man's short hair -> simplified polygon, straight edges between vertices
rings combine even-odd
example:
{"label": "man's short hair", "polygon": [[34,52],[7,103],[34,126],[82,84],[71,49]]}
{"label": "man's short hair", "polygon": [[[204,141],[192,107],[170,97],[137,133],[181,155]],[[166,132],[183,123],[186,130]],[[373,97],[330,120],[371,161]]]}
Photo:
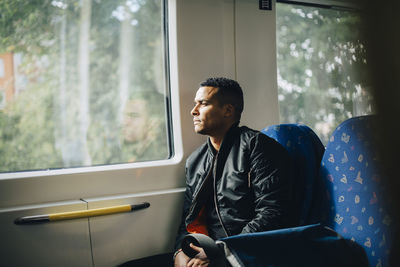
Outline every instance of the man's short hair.
{"label": "man's short hair", "polygon": [[237,120],[240,120],[242,111],[244,107],[243,92],[241,87],[237,81],[230,79],[222,77],[218,77],[214,78],[210,78],[200,83],[201,88],[202,87],[206,86],[218,88],[218,90],[215,96],[216,96],[221,105],[230,104],[234,106],[235,110],[235,115]]}

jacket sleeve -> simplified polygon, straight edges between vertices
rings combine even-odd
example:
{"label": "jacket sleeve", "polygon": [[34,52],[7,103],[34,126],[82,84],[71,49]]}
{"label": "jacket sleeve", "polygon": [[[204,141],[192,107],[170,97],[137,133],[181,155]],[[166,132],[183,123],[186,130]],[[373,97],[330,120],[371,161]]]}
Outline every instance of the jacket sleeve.
{"label": "jacket sleeve", "polygon": [[254,218],[242,229],[242,233],[246,233],[257,232],[287,227],[290,223],[290,218],[291,214],[290,207],[292,188],[292,184],[291,161],[287,152],[281,145],[274,140],[262,134],[257,134],[251,142],[250,165],[250,172],[249,177],[254,196]]}
{"label": "jacket sleeve", "polygon": [[[176,251],[181,248],[181,244],[184,237],[188,234],[189,234],[186,229],[185,219],[187,216],[192,200],[192,193],[186,182],[186,188],[184,196],[183,211],[182,213],[181,222],[179,226],[178,231],[176,238],[174,250]],[[187,176],[187,168],[185,168],[185,173]]]}

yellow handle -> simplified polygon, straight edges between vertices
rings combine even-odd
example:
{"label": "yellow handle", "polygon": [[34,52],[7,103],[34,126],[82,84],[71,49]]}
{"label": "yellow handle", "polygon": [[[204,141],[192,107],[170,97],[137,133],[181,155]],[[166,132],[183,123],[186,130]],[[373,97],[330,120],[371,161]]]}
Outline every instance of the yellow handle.
{"label": "yellow handle", "polygon": [[119,206],[101,208],[89,210],[85,210],[66,212],[57,213],[49,214],[48,216],[50,221],[57,221],[62,220],[75,219],[87,217],[91,217],[118,213],[125,212],[130,212],[131,210],[131,205],[121,205]]}
{"label": "yellow handle", "polygon": [[67,212],[49,214],[45,215],[40,215],[20,217],[13,222],[16,224],[24,224],[39,223],[55,221],[74,219],[90,217],[106,215],[125,212],[129,212],[146,208],[147,208],[151,205],[147,202],[133,205],[126,204],[128,205],[122,205],[110,207],[102,208],[87,210],[83,210]]}

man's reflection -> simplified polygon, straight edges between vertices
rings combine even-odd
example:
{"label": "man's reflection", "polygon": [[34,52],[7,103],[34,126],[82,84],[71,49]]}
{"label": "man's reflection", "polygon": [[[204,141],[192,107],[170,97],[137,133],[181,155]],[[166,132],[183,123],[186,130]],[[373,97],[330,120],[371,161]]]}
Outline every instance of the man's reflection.
{"label": "man's reflection", "polygon": [[151,101],[140,97],[137,97],[128,101],[125,107],[122,125],[123,152],[126,156],[129,162],[150,160],[166,158],[166,147],[165,124],[159,108],[155,108]]}

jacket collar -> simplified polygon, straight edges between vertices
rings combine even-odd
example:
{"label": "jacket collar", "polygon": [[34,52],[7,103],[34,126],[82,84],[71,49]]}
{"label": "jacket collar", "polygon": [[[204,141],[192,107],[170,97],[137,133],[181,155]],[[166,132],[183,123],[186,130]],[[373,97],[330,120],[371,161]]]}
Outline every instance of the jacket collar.
{"label": "jacket collar", "polygon": [[[236,136],[239,131],[239,126],[238,128],[239,122],[235,122],[227,132],[223,140],[219,151],[218,154],[224,154],[229,151],[235,136]],[[208,150],[215,156],[217,153],[211,142],[210,138],[207,139]]]}

